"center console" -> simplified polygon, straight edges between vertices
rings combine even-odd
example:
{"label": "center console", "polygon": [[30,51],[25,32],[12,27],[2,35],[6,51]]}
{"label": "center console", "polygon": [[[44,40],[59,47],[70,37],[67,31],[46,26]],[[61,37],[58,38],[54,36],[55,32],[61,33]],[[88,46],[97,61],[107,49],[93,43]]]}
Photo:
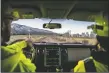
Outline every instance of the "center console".
{"label": "center console", "polygon": [[59,48],[54,47],[56,48],[48,48],[48,47],[43,50],[45,50],[44,55],[44,66],[47,67],[53,66],[57,66],[61,65],[61,49]]}
{"label": "center console", "polygon": [[95,48],[95,46],[91,45],[78,44],[66,43],[58,44],[60,43],[54,44],[56,43],[35,43],[34,46],[36,50],[36,57],[34,62],[37,67],[36,73],[37,72],[67,72],[71,71],[71,69],[75,67],[77,64],[79,59],[83,59],[88,56],[90,55],[90,49]]}

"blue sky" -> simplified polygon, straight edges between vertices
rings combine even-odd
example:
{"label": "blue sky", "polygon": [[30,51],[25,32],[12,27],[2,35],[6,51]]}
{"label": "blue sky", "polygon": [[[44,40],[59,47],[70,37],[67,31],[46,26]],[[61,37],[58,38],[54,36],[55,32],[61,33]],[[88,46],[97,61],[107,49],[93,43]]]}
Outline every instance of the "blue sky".
{"label": "blue sky", "polygon": [[[48,30],[58,33],[64,33],[68,31],[69,30],[71,30],[72,35],[74,33],[90,32],[93,30],[89,29],[91,30],[87,29],[87,25],[88,26],[94,23],[95,22],[90,22],[80,21],[76,21],[69,19],[71,20],[63,19],[54,19],[50,22],[54,22],[55,24],[55,22],[60,23],[62,24],[62,28],[60,29],[46,29],[44,30]],[[48,23],[51,19],[42,19],[36,18],[34,19],[19,19],[18,21],[14,21],[11,23],[18,23],[19,24],[28,26],[41,29],[44,29],[43,26],[44,23]]]}

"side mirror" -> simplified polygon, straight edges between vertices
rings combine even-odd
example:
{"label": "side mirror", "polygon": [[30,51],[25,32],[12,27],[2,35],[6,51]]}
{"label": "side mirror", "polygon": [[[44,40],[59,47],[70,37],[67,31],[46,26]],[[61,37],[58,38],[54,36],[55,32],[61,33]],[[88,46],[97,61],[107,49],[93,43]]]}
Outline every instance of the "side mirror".
{"label": "side mirror", "polygon": [[54,29],[58,29],[62,28],[61,24],[59,23],[44,23],[43,26],[43,28]]}

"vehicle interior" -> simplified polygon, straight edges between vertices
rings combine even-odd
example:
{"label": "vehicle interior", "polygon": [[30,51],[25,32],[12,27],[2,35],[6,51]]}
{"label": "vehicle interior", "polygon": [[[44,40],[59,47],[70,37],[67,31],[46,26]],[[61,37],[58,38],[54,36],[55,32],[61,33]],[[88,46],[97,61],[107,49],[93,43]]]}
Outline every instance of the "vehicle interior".
{"label": "vehicle interior", "polygon": [[[94,22],[94,20],[93,16],[96,15],[101,12],[108,11],[108,1],[106,0],[99,0],[101,1],[93,0],[57,0],[8,0],[9,4],[10,8],[11,7],[10,11],[13,10],[14,12],[12,13],[16,13],[15,11],[18,11],[19,13],[19,19],[25,19],[44,18],[48,18],[52,20],[55,19],[68,19],[66,20],[72,19],[78,21]],[[63,70],[63,72],[71,72],[71,71],[78,63],[78,61],[88,57],[91,55],[91,50],[95,48],[96,48],[96,46],[91,44],[87,44],[79,43],[80,42],[73,43],[69,43],[63,42],[65,43],[47,42],[35,42],[33,43],[34,51],[31,53],[35,53],[34,58],[32,61],[36,66],[37,68],[36,72],[56,72],[56,68],[62,68]],[[52,29],[58,28],[58,29],[63,27],[61,24],[57,23],[52,23],[51,21],[47,23],[46,23],[41,27],[46,28],[53,30]],[[85,25],[83,24],[82,24],[83,26]],[[62,36],[61,34],[60,36]],[[87,41],[85,42],[87,43]]]}

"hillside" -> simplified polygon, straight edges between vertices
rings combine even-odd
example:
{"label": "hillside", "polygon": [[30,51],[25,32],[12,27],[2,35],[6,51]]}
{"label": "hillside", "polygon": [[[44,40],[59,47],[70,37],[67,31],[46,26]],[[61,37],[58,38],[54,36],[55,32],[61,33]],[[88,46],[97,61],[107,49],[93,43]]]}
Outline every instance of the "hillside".
{"label": "hillside", "polygon": [[35,28],[27,26],[14,23],[11,25],[11,34],[14,35],[26,35],[30,33],[30,34],[34,35],[38,34],[37,35],[45,34],[49,35],[50,34],[58,34],[51,31],[41,29],[37,28]]}

